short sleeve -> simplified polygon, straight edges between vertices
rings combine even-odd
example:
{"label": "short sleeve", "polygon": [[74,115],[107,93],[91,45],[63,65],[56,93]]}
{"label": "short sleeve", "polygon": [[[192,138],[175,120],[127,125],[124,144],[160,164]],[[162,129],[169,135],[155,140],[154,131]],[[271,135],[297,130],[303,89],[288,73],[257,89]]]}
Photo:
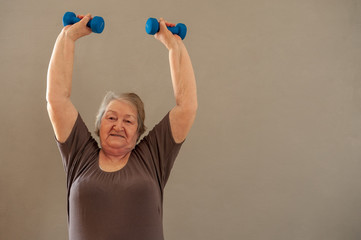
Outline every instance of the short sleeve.
{"label": "short sleeve", "polygon": [[63,143],[57,142],[58,147],[61,155],[63,164],[67,177],[67,187],[69,188],[73,182],[92,162],[91,162],[94,157],[98,152],[99,147],[86,126],[79,113],[78,112],[78,116],[71,132],[67,140]]}
{"label": "short sleeve", "polygon": [[145,159],[147,162],[151,161],[151,164],[154,166],[161,189],[164,189],[174,163],[177,156],[183,143],[176,143],[172,135],[169,117],[169,112],[149,133],[139,144],[139,147],[142,148],[146,147],[149,151],[149,159]]}

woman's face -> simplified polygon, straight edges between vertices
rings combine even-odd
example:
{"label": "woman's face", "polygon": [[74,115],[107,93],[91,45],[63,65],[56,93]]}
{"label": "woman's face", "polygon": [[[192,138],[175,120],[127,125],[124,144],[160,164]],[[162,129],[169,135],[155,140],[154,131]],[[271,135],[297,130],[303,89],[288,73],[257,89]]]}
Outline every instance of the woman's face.
{"label": "woman's face", "polygon": [[103,150],[111,154],[122,154],[133,149],[136,143],[138,136],[137,130],[138,126],[137,116],[137,112],[135,108],[132,104],[127,101],[123,100],[114,100],[109,103],[101,120],[99,135],[100,139],[101,146]]}

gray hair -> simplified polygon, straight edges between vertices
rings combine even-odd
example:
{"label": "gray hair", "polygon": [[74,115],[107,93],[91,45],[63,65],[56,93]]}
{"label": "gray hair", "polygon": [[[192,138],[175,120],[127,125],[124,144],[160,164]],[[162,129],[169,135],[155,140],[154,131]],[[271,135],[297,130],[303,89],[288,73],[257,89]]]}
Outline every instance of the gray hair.
{"label": "gray hair", "polygon": [[100,126],[101,124],[101,120],[109,103],[114,100],[118,100],[122,101],[123,100],[127,101],[133,105],[136,108],[137,112],[137,118],[138,126],[137,130],[138,134],[138,139],[136,140],[139,140],[140,136],[146,131],[146,127],[144,123],[145,119],[145,116],[144,105],[142,101],[138,95],[134,93],[124,93],[120,95],[118,95],[111,91],[110,91],[106,93],[105,97],[104,97],[97,114],[95,124],[95,132],[98,137],[99,137]]}

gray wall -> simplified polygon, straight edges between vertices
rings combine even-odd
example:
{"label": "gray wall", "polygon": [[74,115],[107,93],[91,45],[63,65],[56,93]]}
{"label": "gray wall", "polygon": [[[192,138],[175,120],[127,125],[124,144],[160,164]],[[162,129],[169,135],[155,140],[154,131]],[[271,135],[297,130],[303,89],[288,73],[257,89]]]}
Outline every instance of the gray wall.
{"label": "gray wall", "polygon": [[197,80],[199,97],[199,110],[196,122],[178,158],[166,189],[164,208],[164,221],[166,240],[192,239],[299,240],[357,240],[361,237],[361,0],[238,0],[185,1],[135,0],[130,1],[98,0],[60,1],[38,0],[1,0],[0,63],[1,80],[0,97],[1,120],[0,159],[0,239],[8,240],[19,239],[67,239],[66,193],[65,176],[46,110],[45,92],[47,67],[55,40],[61,29],[61,18],[66,10],[103,16],[106,22],[105,32],[82,39],[77,43],[72,100],[92,130],[97,109],[106,90],[137,92],[145,101],[148,127],[153,126],[174,104],[166,49],[143,30],[147,17],[163,17],[170,21],[187,23],[189,30],[185,42],[191,55]]}

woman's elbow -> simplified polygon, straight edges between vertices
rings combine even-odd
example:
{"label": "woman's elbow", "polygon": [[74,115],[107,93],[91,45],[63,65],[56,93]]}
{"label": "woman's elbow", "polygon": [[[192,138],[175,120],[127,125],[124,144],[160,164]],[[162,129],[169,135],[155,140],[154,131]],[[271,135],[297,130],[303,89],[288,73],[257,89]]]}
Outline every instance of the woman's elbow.
{"label": "woman's elbow", "polygon": [[183,111],[183,113],[189,116],[191,116],[195,117],[197,113],[198,107],[198,103],[196,102],[194,102],[192,103],[182,107]]}

